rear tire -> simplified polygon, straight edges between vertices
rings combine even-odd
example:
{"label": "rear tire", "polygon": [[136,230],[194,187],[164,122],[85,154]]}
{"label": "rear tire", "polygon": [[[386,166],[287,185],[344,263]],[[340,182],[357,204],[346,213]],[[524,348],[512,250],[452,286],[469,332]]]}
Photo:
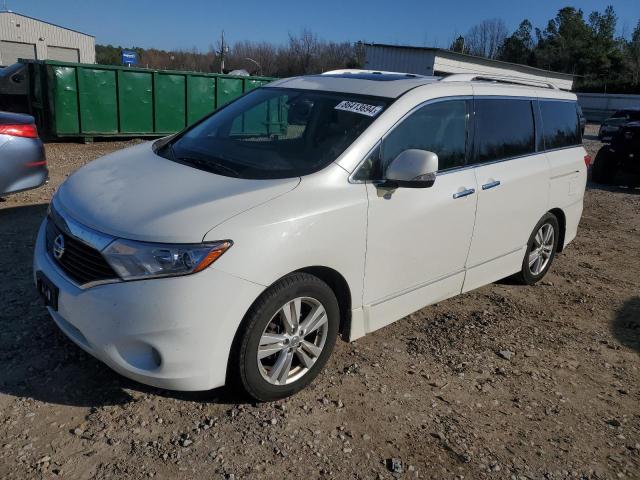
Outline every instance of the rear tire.
{"label": "rear tire", "polygon": [[336,296],[327,284],[315,276],[304,273],[294,273],[279,280],[261,295],[251,308],[240,327],[230,358],[229,381],[256,401],[272,401],[291,396],[311,383],[323,368],[332,352],[338,335],[340,312]]}
{"label": "rear tire", "polygon": [[541,219],[534,228],[527,245],[527,249],[522,264],[521,271],[515,275],[515,279],[522,284],[533,285],[542,279],[546,274],[550,268],[557,251],[558,241],[560,234],[559,224],[557,219],[552,213],[547,213]]}
{"label": "rear tire", "polygon": [[607,147],[602,147],[597,154],[592,167],[592,179],[595,183],[602,184],[608,184],[612,181],[615,168],[613,160],[613,155]]}

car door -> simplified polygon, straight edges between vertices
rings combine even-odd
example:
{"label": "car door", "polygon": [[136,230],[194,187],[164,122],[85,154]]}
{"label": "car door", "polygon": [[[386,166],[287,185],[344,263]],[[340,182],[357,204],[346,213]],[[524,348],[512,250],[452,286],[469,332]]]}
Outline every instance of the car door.
{"label": "car door", "polygon": [[535,225],[548,209],[549,169],[548,161],[537,140],[536,129],[535,100],[530,98],[506,97],[475,97],[474,102],[475,119],[474,156],[474,170],[479,188],[476,221],[467,266],[467,271],[463,291],[467,291],[508,276],[520,270],[527,242]]}
{"label": "car door", "polygon": [[460,293],[464,276],[464,268],[473,229],[476,204],[474,171],[465,168],[468,145],[471,101],[463,98],[457,98],[425,104],[409,114],[389,132],[367,160],[363,169],[365,178],[382,179],[387,166],[402,151],[415,148],[435,152],[439,157],[439,170],[434,185],[429,188],[399,188],[392,190],[381,188],[377,182],[367,182],[368,210],[367,245],[363,300],[369,331],[377,329],[429,304]]}

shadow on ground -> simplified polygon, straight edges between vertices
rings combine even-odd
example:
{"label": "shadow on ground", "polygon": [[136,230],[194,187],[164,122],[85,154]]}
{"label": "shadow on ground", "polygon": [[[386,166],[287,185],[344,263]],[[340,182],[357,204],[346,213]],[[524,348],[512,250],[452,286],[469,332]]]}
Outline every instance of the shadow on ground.
{"label": "shadow on ground", "polygon": [[622,307],[616,312],[616,316],[612,326],[612,332],[615,338],[622,344],[640,353],[640,297],[633,297],[624,303]]}
{"label": "shadow on ground", "polygon": [[225,389],[218,389],[208,392],[172,392],[144,386],[120,376],[76,346],[61,333],[50,318],[43,305],[33,284],[31,268],[33,251],[38,228],[42,220],[46,216],[47,204],[34,205],[0,209],[0,295],[3,307],[0,314],[0,392],[19,397],[25,397],[49,403],[80,406],[96,406],[122,404],[133,400],[128,390],[156,394],[185,400],[240,404],[242,400]]}
{"label": "shadow on ground", "polygon": [[635,194],[640,195],[640,188],[637,187],[635,188],[622,185],[618,186],[613,184],[609,185],[595,183],[595,182],[590,181],[586,184],[588,189],[606,191],[614,193],[618,193]]}

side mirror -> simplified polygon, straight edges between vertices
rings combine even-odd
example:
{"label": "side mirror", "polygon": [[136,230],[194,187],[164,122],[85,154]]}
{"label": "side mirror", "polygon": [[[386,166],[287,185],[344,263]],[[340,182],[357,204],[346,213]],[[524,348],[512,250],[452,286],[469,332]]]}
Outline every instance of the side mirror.
{"label": "side mirror", "polygon": [[385,186],[411,188],[426,188],[430,187],[434,184],[438,167],[438,157],[435,153],[428,151],[416,149],[409,149],[400,153],[390,164],[387,169],[385,177]]}

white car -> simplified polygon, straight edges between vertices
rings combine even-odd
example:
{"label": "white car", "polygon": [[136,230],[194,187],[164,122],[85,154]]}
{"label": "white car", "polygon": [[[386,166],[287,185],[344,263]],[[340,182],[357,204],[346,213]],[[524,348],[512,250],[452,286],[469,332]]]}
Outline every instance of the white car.
{"label": "white car", "polygon": [[534,284],[548,272],[555,255],[575,237],[582,210],[589,158],[582,146],[575,95],[547,86],[523,85],[512,79],[461,75],[439,78],[386,72],[338,71],[277,81],[247,94],[172,137],[115,152],[78,170],[59,189],[38,234],[34,260],[34,278],[54,321],[76,344],[123,375],[146,384],[174,390],[204,390],[228,384],[238,385],[256,400],[267,401],[291,395],[309,383],[325,365],[338,335],[348,340],[357,339],[426,306],[515,274],[525,284]]}

